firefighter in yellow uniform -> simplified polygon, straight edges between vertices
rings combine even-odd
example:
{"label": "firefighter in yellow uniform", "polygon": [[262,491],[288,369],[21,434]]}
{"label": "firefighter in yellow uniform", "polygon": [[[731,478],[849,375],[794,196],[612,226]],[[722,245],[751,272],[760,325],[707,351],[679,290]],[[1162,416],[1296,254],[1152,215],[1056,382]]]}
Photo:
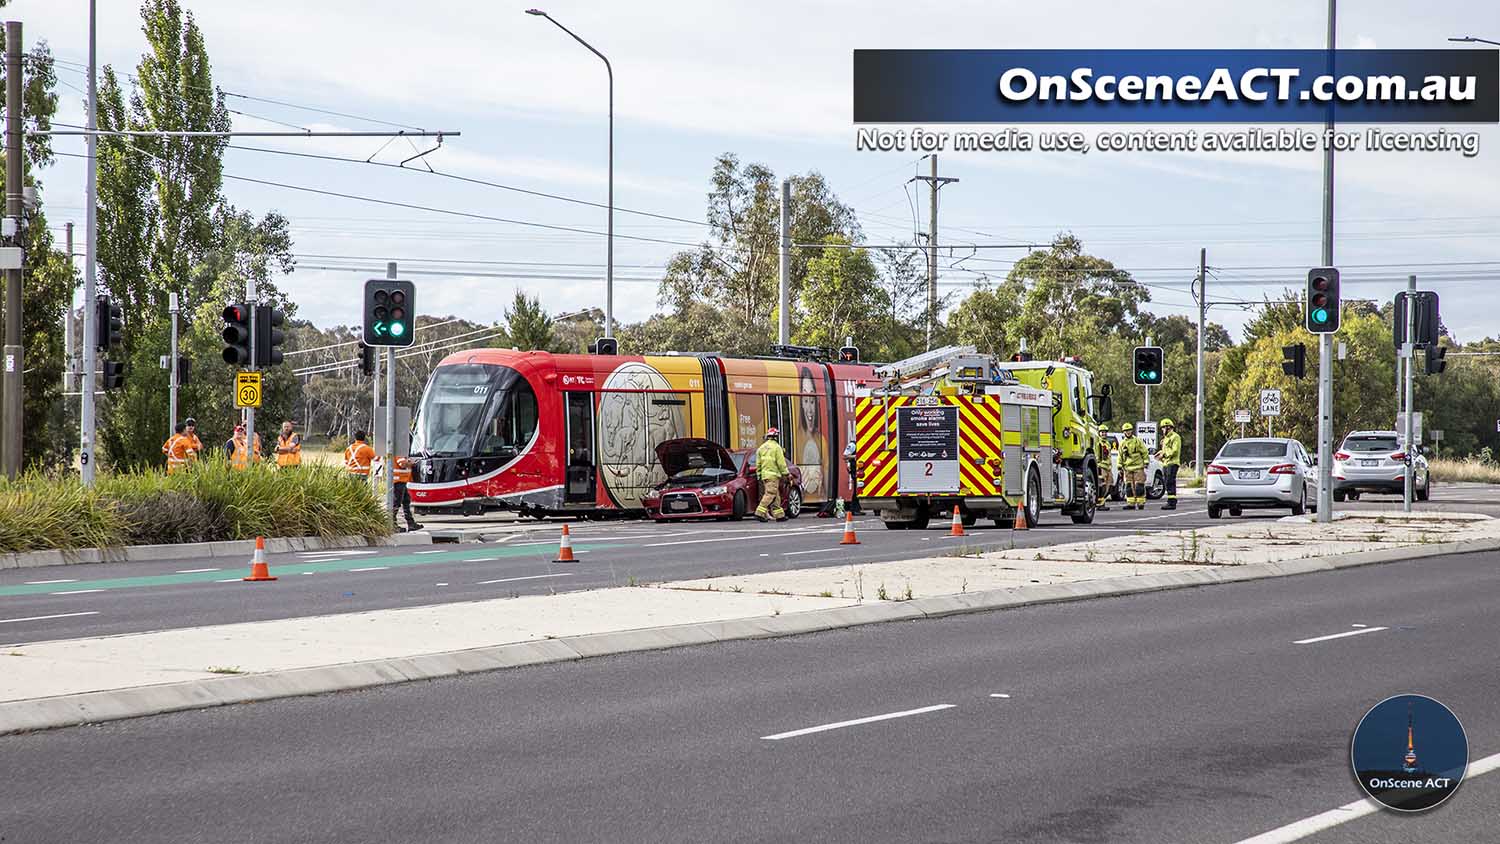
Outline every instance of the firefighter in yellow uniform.
{"label": "firefighter in yellow uniform", "polygon": [[162,449],[167,461],[167,472],[170,476],[186,469],[190,461],[189,454],[192,449],[192,440],[185,434],[186,424],[180,423],[175,426],[174,434],[167,440]]}
{"label": "firefighter in yellow uniform", "polygon": [[278,468],[298,467],[301,463],[301,452],[302,446],[300,434],[295,433],[293,423],[289,420],[283,422],[277,443],[276,452],[276,461]]}
{"label": "firefighter in yellow uniform", "polygon": [[1120,448],[1121,456],[1120,461],[1125,480],[1126,509],[1145,510],[1145,470],[1149,460],[1147,448],[1137,435],[1133,427],[1127,425],[1124,432],[1125,438]]}
{"label": "firefighter in yellow uniform", "polygon": [[1161,436],[1157,455],[1164,468],[1164,483],[1167,502],[1161,509],[1174,511],[1177,507],[1177,493],[1176,480],[1179,469],[1181,453],[1181,436],[1175,432],[1173,420],[1165,418],[1160,421],[1160,429],[1165,433]]}
{"label": "firefighter in yellow uniform", "polygon": [[346,449],[344,455],[345,466],[351,478],[363,482],[368,480],[372,463],[376,456],[375,449],[366,443],[366,432],[362,430],[354,433],[354,440]]}
{"label": "firefighter in yellow uniform", "polygon": [[1097,499],[1096,510],[1106,511],[1110,509],[1108,504],[1112,482],[1112,471],[1110,463],[1111,455],[1110,446],[1112,441],[1108,435],[1108,429],[1106,425],[1100,425],[1097,444],[1096,463],[1097,474],[1096,487]]}
{"label": "firefighter in yellow uniform", "polygon": [[783,478],[790,475],[784,452],[778,440],[779,432],[777,428],[770,428],[765,435],[765,439],[755,453],[757,476],[762,489],[762,495],[755,513],[755,518],[761,522],[766,522],[773,518],[777,521],[785,521],[787,517],[781,505],[780,486]]}

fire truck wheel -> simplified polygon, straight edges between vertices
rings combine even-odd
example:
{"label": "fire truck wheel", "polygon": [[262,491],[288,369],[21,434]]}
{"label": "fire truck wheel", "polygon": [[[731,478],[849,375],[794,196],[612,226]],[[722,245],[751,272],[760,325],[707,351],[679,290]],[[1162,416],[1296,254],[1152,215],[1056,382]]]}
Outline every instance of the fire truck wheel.
{"label": "fire truck wheel", "polygon": [[1028,528],[1035,528],[1039,522],[1041,503],[1039,472],[1033,463],[1028,472],[1023,505],[1024,517]]}
{"label": "fire truck wheel", "polygon": [[1097,493],[1095,485],[1095,472],[1093,464],[1089,463],[1085,467],[1082,484],[1082,491],[1081,502],[1070,514],[1072,522],[1076,524],[1091,524],[1094,520],[1097,507]]}

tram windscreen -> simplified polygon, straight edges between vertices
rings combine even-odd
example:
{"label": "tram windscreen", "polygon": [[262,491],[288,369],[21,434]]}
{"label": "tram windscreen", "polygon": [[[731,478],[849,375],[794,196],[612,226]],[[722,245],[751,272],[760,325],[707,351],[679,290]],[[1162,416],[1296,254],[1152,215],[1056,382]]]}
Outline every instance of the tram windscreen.
{"label": "tram windscreen", "polygon": [[519,453],[535,436],[537,425],[537,399],[531,386],[518,372],[507,367],[483,364],[462,364],[439,368],[428,386],[416,421],[412,444],[413,453],[425,456],[508,457]]}

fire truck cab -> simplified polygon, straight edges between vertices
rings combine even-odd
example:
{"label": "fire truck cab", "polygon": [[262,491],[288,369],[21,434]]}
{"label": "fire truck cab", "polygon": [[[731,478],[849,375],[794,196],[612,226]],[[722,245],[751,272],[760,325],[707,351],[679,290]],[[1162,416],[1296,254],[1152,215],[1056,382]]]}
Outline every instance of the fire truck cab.
{"label": "fire truck cab", "polygon": [[[943,517],[957,507],[966,526],[984,517],[1009,527],[1020,508],[1029,527],[1037,525],[1042,508],[1059,508],[1076,523],[1091,523],[1097,506],[1097,470],[1090,453],[1098,435],[1097,424],[1081,432],[1074,416],[1060,413],[1072,400],[1048,388],[1057,372],[1071,364],[1040,365],[1034,378],[1018,378],[1007,363],[968,347],[952,346],[877,368],[880,386],[856,389],[856,455],[860,477],[860,506],[877,511],[888,529],[924,528],[932,516]],[[1079,379],[1076,372],[1059,382],[1070,385]]]}

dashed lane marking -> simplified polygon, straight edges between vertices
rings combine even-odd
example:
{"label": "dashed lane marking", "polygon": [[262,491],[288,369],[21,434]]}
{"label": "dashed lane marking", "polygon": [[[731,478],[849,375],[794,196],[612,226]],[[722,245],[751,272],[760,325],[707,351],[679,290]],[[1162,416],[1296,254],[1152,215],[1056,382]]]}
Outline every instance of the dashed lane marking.
{"label": "dashed lane marking", "polygon": [[73,595],[82,594],[105,591],[102,589],[80,589],[82,590],[57,591],[48,593],[52,595]]}
{"label": "dashed lane marking", "polygon": [[98,615],[99,611],[86,611],[79,612],[55,614],[7,619],[0,619],[0,624],[47,620],[54,619]]}
{"label": "dashed lane marking", "polygon": [[28,581],[25,585],[40,585],[53,584],[72,583],[77,582],[77,579],[55,579],[51,580]]}
{"label": "dashed lane marking", "polygon": [[199,573],[220,571],[220,568],[199,568],[195,569],[178,570],[174,573],[181,574],[192,574]]}
{"label": "dashed lane marking", "polygon": [[483,581],[478,582],[476,585],[489,585],[493,584],[549,578],[571,576],[573,573],[565,572],[563,573],[554,573],[538,575],[514,577]]}
{"label": "dashed lane marking", "polygon": [[762,740],[774,741],[865,724],[929,713],[954,708],[954,704],[940,704],[921,708],[872,716],[826,724],[764,736]]}
{"label": "dashed lane marking", "polygon": [[389,566],[379,566],[375,567],[367,567],[348,569],[352,573],[360,573],[367,572],[388,570]]}
{"label": "dashed lane marking", "polygon": [[1321,642],[1387,630],[1390,628],[1383,626],[1377,626],[1375,627],[1363,627],[1339,633],[1315,637],[1294,641],[1293,644],[1301,645]]}

